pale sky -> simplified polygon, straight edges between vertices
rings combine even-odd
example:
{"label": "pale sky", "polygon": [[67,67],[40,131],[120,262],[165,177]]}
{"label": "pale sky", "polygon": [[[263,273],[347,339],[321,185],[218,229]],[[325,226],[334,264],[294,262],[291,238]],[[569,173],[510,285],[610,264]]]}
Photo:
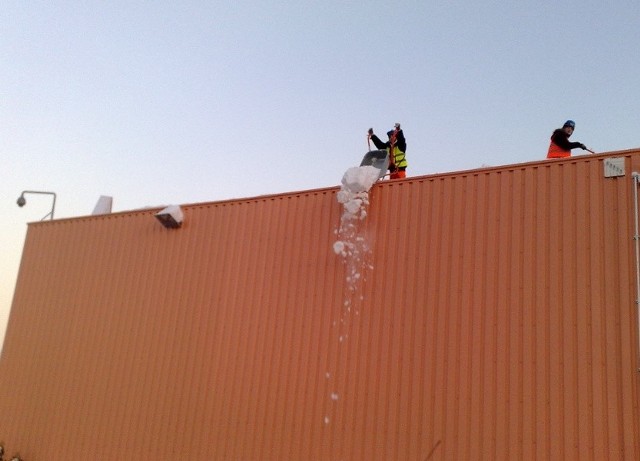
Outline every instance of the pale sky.
{"label": "pale sky", "polygon": [[640,3],[636,1],[496,1],[474,2],[305,0],[269,1],[47,1],[5,0],[0,3],[0,155],[4,171],[0,187],[0,245],[0,342],[8,318],[28,222],[38,221],[50,211],[52,202],[49,196],[27,196],[27,205],[20,209],[15,202],[23,189],[56,192],[56,219],[90,214],[101,195],[113,196],[113,212],[169,204],[185,204],[337,186],[348,167],[357,166],[367,150],[366,131],[370,127],[383,136],[398,121],[407,137],[408,176],[414,176],[544,159],[551,132],[569,118],[577,122],[573,138],[600,152],[640,147],[640,58]]}

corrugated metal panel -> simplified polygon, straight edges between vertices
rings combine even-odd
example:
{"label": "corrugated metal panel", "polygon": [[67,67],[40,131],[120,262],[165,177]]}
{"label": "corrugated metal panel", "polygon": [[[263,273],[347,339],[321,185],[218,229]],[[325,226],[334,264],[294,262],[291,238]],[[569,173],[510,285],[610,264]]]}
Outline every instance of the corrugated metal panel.
{"label": "corrugated metal panel", "polygon": [[180,230],[167,230],[154,220],[152,210],[30,224],[0,367],[0,438],[9,452],[19,451],[25,460],[150,459],[353,459],[372,460],[553,459],[640,459],[632,187],[629,171],[640,170],[640,151],[625,151],[627,176],[604,179],[601,155],[383,182],[373,187],[368,217],[358,227],[372,251],[358,264],[359,283],[346,282],[350,267],[332,251],[342,211],[333,189],[184,206],[185,222]]}

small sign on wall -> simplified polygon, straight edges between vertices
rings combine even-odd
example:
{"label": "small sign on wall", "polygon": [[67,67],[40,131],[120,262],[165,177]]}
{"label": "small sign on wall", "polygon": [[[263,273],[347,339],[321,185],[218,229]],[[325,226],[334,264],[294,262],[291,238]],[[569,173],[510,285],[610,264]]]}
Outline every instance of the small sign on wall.
{"label": "small sign on wall", "polygon": [[605,158],[603,164],[604,162],[604,177],[616,177],[625,175],[625,158]]}

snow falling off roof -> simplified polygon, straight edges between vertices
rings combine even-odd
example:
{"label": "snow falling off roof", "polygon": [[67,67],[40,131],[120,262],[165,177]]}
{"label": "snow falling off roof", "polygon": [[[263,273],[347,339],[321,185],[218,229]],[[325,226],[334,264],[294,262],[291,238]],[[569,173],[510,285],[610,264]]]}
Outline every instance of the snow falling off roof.
{"label": "snow falling off roof", "polygon": [[357,281],[361,278],[361,272],[366,266],[365,258],[369,251],[369,246],[364,235],[360,233],[359,222],[365,219],[367,215],[367,207],[369,203],[369,190],[379,177],[379,170],[371,166],[362,166],[348,169],[343,176],[341,189],[337,195],[338,202],[342,204],[344,209],[337,232],[338,240],[333,243],[333,249],[336,254],[343,257],[347,268],[347,275],[346,282],[351,292],[356,290]]}

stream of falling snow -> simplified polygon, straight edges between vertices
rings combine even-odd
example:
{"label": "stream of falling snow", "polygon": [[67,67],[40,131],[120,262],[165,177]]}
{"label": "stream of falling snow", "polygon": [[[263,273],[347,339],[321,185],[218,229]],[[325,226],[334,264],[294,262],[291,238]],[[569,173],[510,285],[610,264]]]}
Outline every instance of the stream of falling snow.
{"label": "stream of falling snow", "polygon": [[[341,311],[340,318],[334,322],[333,326],[336,330],[339,343],[343,343],[348,337],[348,322],[353,314],[359,315],[356,304],[364,299],[360,289],[366,272],[374,267],[369,263],[371,249],[365,233],[363,223],[367,216],[367,211],[369,203],[369,191],[373,185],[379,178],[380,170],[371,166],[362,166],[348,169],[343,176],[341,183],[341,189],[337,194],[337,200],[343,207],[339,228],[335,231],[337,239],[333,245],[333,250],[336,255],[341,258],[346,270],[345,281],[345,297]],[[337,403],[340,397],[338,393],[332,390],[329,397],[333,403]],[[328,380],[336,379],[329,371],[325,375]],[[324,418],[324,423],[329,424],[330,418],[327,414]]]}

